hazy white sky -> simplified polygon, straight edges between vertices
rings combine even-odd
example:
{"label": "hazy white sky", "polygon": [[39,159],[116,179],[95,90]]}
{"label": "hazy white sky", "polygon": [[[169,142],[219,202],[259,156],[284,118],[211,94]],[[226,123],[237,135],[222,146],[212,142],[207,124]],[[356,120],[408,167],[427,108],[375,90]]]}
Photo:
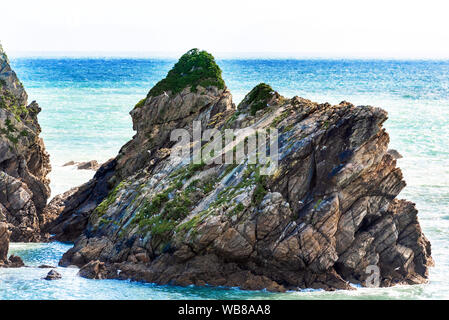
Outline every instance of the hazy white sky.
{"label": "hazy white sky", "polygon": [[449,4],[437,0],[416,1],[378,0],[374,1],[338,0],[330,1],[316,0],[298,1],[276,0],[228,0],[224,1],[204,0],[177,1],[173,0],[146,1],[130,0],[42,0],[36,1],[0,0],[0,40],[8,53],[23,54],[28,51],[47,55],[56,52],[87,52],[106,53],[133,52],[137,54],[166,53],[176,56],[194,47],[205,49],[216,55],[223,56],[246,52],[256,56],[278,55],[304,57],[344,57],[449,58]]}

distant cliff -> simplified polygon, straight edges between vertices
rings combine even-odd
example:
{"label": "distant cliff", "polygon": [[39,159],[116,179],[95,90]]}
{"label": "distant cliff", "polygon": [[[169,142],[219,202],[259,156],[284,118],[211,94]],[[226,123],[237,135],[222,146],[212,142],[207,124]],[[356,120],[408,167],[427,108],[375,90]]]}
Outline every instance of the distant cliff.
{"label": "distant cliff", "polygon": [[[82,267],[80,275],[92,278],[114,278],[139,280],[162,284],[236,286],[246,289],[267,289],[273,291],[302,288],[350,289],[350,282],[365,285],[372,270],[378,270],[379,286],[424,283],[431,265],[430,244],[421,232],[414,203],[395,198],[405,185],[393,153],[388,151],[389,136],[382,127],[388,115],[382,109],[343,102],[338,105],[320,104],[298,97],[285,98],[264,83],[256,86],[236,108],[213,57],[203,51],[191,50],[182,57],[174,67],[131,112],[136,136],[120,149],[119,155],[102,166],[91,181],[56,198],[46,210],[62,213],[49,230],[60,240],[75,240],[75,246],[64,255],[60,264],[66,266],[73,264]],[[172,130],[182,128],[192,132],[194,120],[199,122],[202,130],[214,128],[221,133],[226,129],[253,128],[262,132],[277,129],[279,134],[277,147],[279,163],[272,175],[262,175],[265,164],[245,162],[230,164],[190,163],[189,156],[175,160],[169,155],[174,142],[169,140]]]}
{"label": "distant cliff", "polygon": [[50,194],[49,181],[46,177],[50,170],[49,156],[46,151],[43,141],[39,136],[41,129],[37,120],[37,116],[41,109],[35,101],[28,104],[27,95],[22,84],[10,66],[6,55],[0,45],[0,222],[7,223],[11,236],[11,241],[39,241],[43,239],[41,232],[41,226],[47,222],[42,214]]}

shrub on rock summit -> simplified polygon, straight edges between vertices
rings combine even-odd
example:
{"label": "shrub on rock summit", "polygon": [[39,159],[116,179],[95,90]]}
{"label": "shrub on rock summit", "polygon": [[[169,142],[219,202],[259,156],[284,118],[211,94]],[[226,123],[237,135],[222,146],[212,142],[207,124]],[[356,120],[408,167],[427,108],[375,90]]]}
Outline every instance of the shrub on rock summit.
{"label": "shrub on rock summit", "polygon": [[206,51],[201,51],[197,49],[192,49],[185,54],[184,54],[168,73],[165,79],[160,81],[149,91],[148,96],[157,96],[163,93],[164,91],[168,93],[170,90],[172,94],[178,93],[190,85],[192,91],[196,91],[196,87],[199,85],[203,87],[214,86],[222,90],[225,86],[224,81],[221,76],[221,70],[215,61],[214,57]]}
{"label": "shrub on rock summit", "polygon": [[260,83],[251,90],[245,97],[239,106],[239,109],[241,109],[245,106],[250,107],[250,111],[251,115],[255,115],[257,111],[264,109],[267,105],[268,102],[272,99],[275,92],[270,85],[264,83]]}

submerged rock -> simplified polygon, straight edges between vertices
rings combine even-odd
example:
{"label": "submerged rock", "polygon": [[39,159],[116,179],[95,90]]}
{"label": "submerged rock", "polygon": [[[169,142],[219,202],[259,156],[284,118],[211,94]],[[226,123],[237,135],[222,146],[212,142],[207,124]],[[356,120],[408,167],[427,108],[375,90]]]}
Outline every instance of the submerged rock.
{"label": "submerged rock", "polygon": [[[136,135],[120,151],[117,157],[102,165],[92,180],[58,200],[62,205],[61,213],[51,229],[58,239],[76,239],[75,244],[61,259],[60,266],[81,266],[80,275],[91,278],[113,278],[138,280],[162,284],[191,285],[237,286],[243,289],[282,291],[300,288],[351,289],[350,282],[365,286],[373,268],[378,271],[378,279],[381,286],[424,283],[431,265],[430,244],[421,232],[415,207],[411,202],[395,199],[405,185],[395,159],[388,152],[389,137],[382,126],[388,115],[383,109],[367,106],[355,106],[345,101],[338,105],[320,104],[299,97],[285,98],[263,83],[249,93],[236,109],[226,87],[217,87],[218,80],[200,82],[216,84],[205,86],[177,81],[171,92],[170,79],[157,87],[131,111]],[[190,164],[189,156],[176,159],[169,157],[171,146],[170,133],[173,129],[185,128],[191,132],[193,120],[200,121],[202,129],[214,128],[221,132],[228,128],[240,129],[249,128],[265,131],[275,127],[279,132],[278,143],[279,165],[272,175],[261,175],[264,165],[245,162],[236,164]],[[189,63],[189,71],[206,67],[197,51],[190,51],[178,63]],[[216,65],[213,59],[205,60],[214,70]]]}
{"label": "submerged rock", "polygon": [[42,213],[50,193],[49,182],[47,178],[50,168],[49,158],[42,140],[39,136],[41,129],[37,120],[37,116],[41,109],[35,101],[27,104],[27,95],[21,83],[10,66],[7,56],[0,47],[0,221],[8,223],[11,231],[11,241],[19,241],[24,242],[45,240],[45,235],[41,235],[40,228],[44,220]]}
{"label": "submerged rock", "polygon": [[9,263],[8,267],[13,268],[17,268],[24,267],[25,265],[21,257],[13,255],[12,254],[9,258]]}
{"label": "submerged rock", "polygon": [[44,279],[45,280],[57,280],[62,278],[61,274],[59,274],[56,270],[52,269],[54,270],[49,271],[47,275]]}

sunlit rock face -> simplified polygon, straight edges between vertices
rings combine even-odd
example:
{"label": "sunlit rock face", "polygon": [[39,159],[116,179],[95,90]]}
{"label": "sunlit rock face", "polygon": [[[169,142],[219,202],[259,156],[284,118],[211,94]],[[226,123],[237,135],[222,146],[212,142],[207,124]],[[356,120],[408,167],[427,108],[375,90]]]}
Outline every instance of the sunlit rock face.
{"label": "sunlit rock face", "polygon": [[50,192],[49,181],[46,177],[51,169],[49,159],[43,141],[39,136],[41,129],[38,122],[37,116],[41,109],[35,101],[28,104],[27,95],[21,83],[10,66],[6,55],[0,46],[0,221],[8,223],[11,234],[11,241],[37,241],[47,238],[41,233],[41,228],[48,220],[43,214]]}
{"label": "sunlit rock face", "polygon": [[[121,150],[118,156],[103,165],[91,181],[57,198],[49,204],[48,211],[62,212],[51,229],[58,239],[75,240],[75,246],[64,255],[60,264],[84,267],[80,275],[99,279],[113,278],[138,280],[162,284],[191,285],[237,286],[243,289],[266,289],[274,291],[303,288],[350,289],[350,283],[366,285],[374,269],[380,286],[422,283],[426,281],[429,266],[433,263],[430,254],[430,244],[421,232],[414,203],[395,198],[405,185],[395,159],[388,150],[389,136],[382,127],[388,115],[384,110],[369,106],[355,106],[345,101],[338,105],[320,104],[299,97],[285,98],[265,84],[257,85],[236,108],[232,101],[231,94],[220,80],[197,70],[216,70],[213,58],[194,49],[183,56],[162,84],[157,84],[131,112],[136,135]],[[262,174],[265,164],[251,164],[246,161],[233,164],[202,163],[191,164],[188,157],[170,158],[170,131],[184,127],[191,133],[193,121],[198,121],[202,129],[213,128],[217,130],[251,128],[263,132],[278,129],[277,155],[279,160],[277,168],[267,176]]]}

